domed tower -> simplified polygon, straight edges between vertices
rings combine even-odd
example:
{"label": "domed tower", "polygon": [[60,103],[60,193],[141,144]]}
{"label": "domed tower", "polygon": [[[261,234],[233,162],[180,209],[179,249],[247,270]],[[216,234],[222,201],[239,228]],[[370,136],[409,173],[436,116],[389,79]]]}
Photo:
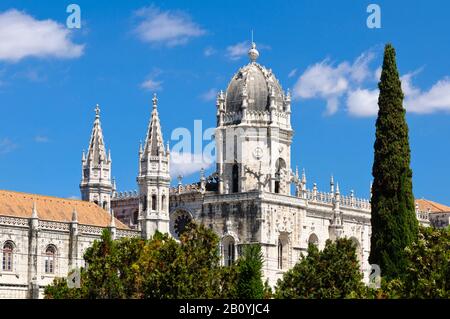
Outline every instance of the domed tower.
{"label": "domed tower", "polygon": [[219,193],[243,192],[258,189],[258,190],[284,194],[290,194],[290,149],[293,133],[290,122],[291,106],[291,100],[289,90],[286,94],[271,70],[255,62],[260,55],[254,42],[248,53],[250,63],[240,68],[232,78],[225,94],[221,91],[217,98],[217,127],[216,131],[217,161],[217,170],[219,177]]}

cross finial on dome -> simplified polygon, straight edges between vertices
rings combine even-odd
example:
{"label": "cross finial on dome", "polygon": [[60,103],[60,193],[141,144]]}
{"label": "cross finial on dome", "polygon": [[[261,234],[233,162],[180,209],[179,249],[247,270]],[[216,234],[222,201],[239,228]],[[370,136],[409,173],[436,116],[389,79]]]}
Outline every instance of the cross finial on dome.
{"label": "cross finial on dome", "polygon": [[254,43],[252,38],[252,42],[250,50],[248,51],[248,55],[251,61],[251,62],[255,62],[259,56],[259,53],[257,49],[256,50],[256,46],[255,41]]}
{"label": "cross finial on dome", "polygon": [[157,107],[157,101],[158,103],[157,95],[155,92],[152,99],[153,104],[153,108],[156,109]]}

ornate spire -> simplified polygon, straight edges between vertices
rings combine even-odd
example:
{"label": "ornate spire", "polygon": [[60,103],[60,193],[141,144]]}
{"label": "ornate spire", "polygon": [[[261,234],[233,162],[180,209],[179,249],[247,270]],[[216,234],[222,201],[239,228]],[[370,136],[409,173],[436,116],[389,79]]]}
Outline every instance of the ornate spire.
{"label": "ornate spire", "polygon": [[145,142],[143,154],[143,159],[145,159],[149,156],[154,156],[163,155],[165,154],[160,154],[163,149],[164,151],[163,137],[161,131],[160,121],[157,109],[158,100],[155,92],[152,100],[153,104],[153,111],[152,111]]}
{"label": "ornate spire", "polygon": [[87,155],[87,160],[91,162],[95,167],[102,162],[111,159],[107,155],[101,126],[100,119],[100,109],[98,103],[95,108],[95,119],[92,131],[88,150]]}

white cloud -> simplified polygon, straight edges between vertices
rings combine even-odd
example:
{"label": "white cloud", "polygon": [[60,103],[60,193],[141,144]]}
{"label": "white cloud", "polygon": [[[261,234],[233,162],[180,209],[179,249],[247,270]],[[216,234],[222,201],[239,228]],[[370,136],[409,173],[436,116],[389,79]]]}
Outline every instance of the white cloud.
{"label": "white cloud", "polygon": [[34,141],[38,143],[48,143],[50,141],[48,137],[46,136],[38,135],[34,137]]}
{"label": "white cloud", "polygon": [[[427,114],[442,111],[450,112],[450,77],[445,77],[437,82],[427,91],[422,91],[412,85],[411,80],[412,76],[408,78],[406,74],[402,79],[402,86],[406,92],[405,93],[405,100],[404,105],[407,111],[410,112],[422,114]],[[406,94],[407,91],[410,94]]]}
{"label": "white cloud", "polygon": [[296,75],[297,71],[296,67],[295,69],[291,70],[288,75],[288,78],[294,77]]}
{"label": "white cloud", "polygon": [[200,98],[204,101],[206,102],[213,101],[215,100],[217,95],[218,91],[216,88],[212,88],[206,92],[202,94],[201,94]]}
{"label": "white cloud", "polygon": [[336,112],[339,104],[338,99],[347,90],[349,85],[347,77],[350,67],[348,63],[344,62],[335,67],[326,60],[308,67],[306,70],[299,78],[293,88],[293,97],[306,99],[311,98],[324,98],[327,102],[327,113],[332,114]]}
{"label": "white cloud", "polygon": [[76,44],[71,41],[69,29],[63,25],[49,19],[45,20],[37,20],[23,12],[12,9],[0,14],[0,60],[4,60],[12,62],[16,62],[24,58],[33,56],[38,57],[75,58],[83,54],[84,45]]}
{"label": "white cloud", "polygon": [[199,172],[202,168],[206,170],[211,167],[214,163],[214,159],[206,155],[202,154],[194,154],[186,152],[181,153],[175,152],[171,152],[170,159],[170,173],[173,178],[175,178],[179,175],[185,177],[191,175],[196,172]]}
{"label": "white cloud", "polygon": [[148,79],[141,84],[141,87],[147,90],[152,91],[158,91],[162,89],[162,81],[158,81],[153,79]]}
{"label": "white cloud", "polygon": [[361,54],[352,64],[346,61],[335,65],[327,59],[308,67],[304,73],[298,79],[293,90],[293,97],[306,99],[313,98],[321,98],[327,101],[326,113],[330,115],[335,113],[338,110],[340,97],[347,93],[351,88],[353,84],[361,83],[367,79],[371,74],[369,67],[369,63],[373,60],[374,55],[371,51]]}
{"label": "white cloud", "polygon": [[8,138],[0,138],[0,155],[9,153],[15,150],[18,146],[18,145],[13,142]]}
{"label": "white cloud", "polygon": [[247,55],[248,52],[250,48],[250,45],[248,41],[244,41],[244,42],[237,43],[233,45],[228,46],[226,49],[226,55],[229,59],[233,60],[237,60],[246,55]]}
{"label": "white cloud", "polygon": [[373,116],[377,115],[378,111],[378,103],[379,89],[372,90],[364,89],[356,89],[348,93],[346,104],[347,104],[347,110],[350,115],[357,117],[366,117]]}
{"label": "white cloud", "polygon": [[381,65],[380,67],[378,67],[374,73],[374,80],[378,82],[379,81],[380,81],[382,69]]}
{"label": "white cloud", "polygon": [[136,12],[136,16],[141,20],[135,30],[137,34],[142,41],[154,44],[163,44],[171,47],[187,43],[190,39],[204,35],[206,31],[192,21],[191,17],[186,13],[179,11],[163,11],[153,6],[140,9]]}
{"label": "white cloud", "polygon": [[204,56],[208,57],[213,55],[217,52],[216,51],[213,47],[206,47],[203,52],[204,54]]}

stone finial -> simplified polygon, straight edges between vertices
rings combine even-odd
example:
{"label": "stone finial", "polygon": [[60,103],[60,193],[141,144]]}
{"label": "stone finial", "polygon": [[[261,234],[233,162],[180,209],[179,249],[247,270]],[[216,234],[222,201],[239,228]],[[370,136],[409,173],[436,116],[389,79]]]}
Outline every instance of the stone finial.
{"label": "stone finial", "polygon": [[170,144],[168,140],[166,143],[166,154],[169,155],[170,153]]}
{"label": "stone finial", "polygon": [[330,182],[330,193],[334,194],[334,179],[333,175],[331,175]]}
{"label": "stone finial", "polygon": [[180,173],[180,176],[179,174],[177,178],[178,182],[178,186],[181,186],[182,184],[182,179],[183,177]]}
{"label": "stone finial", "polygon": [[257,49],[256,50],[256,46],[255,42],[252,41],[252,44],[250,50],[248,51],[248,55],[252,63],[256,62],[259,56],[259,53]]}
{"label": "stone finial", "polygon": [[157,100],[157,95],[155,92],[153,95],[152,101],[153,105],[153,109],[156,109],[157,108],[158,98]]}
{"label": "stone finial", "polygon": [[72,214],[72,223],[74,223],[78,222],[77,215],[76,207],[75,209],[74,207]]}
{"label": "stone finial", "polygon": [[306,179],[306,175],[305,170],[303,167],[302,174],[302,180],[301,180],[303,184],[306,184],[307,180]]}
{"label": "stone finial", "polygon": [[110,226],[111,228],[115,228],[116,227],[115,223],[114,210],[111,210]]}
{"label": "stone finial", "polygon": [[36,219],[38,219],[38,215],[36,205],[36,203],[37,202],[33,201],[32,212],[31,218]]}
{"label": "stone finial", "polygon": [[95,110],[96,118],[97,119],[101,118],[100,117],[100,109],[99,104],[96,104]]}

